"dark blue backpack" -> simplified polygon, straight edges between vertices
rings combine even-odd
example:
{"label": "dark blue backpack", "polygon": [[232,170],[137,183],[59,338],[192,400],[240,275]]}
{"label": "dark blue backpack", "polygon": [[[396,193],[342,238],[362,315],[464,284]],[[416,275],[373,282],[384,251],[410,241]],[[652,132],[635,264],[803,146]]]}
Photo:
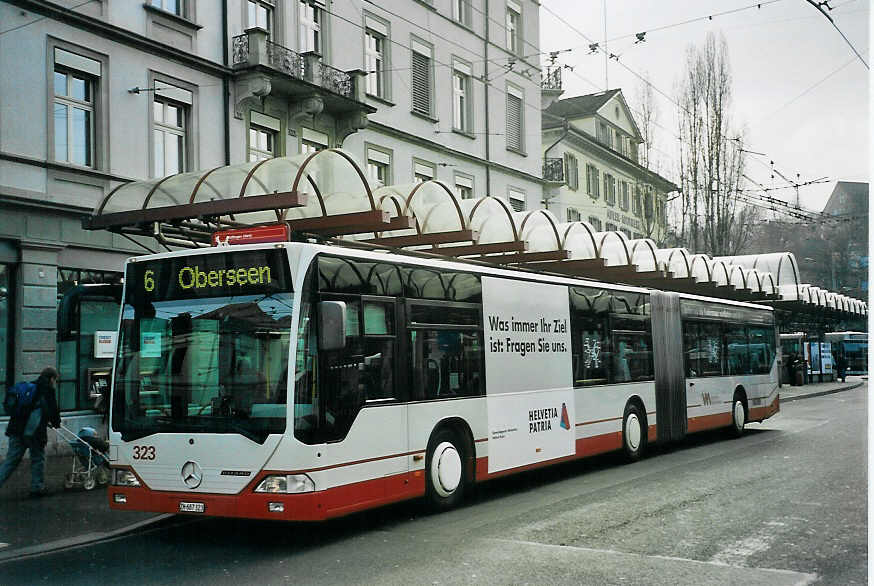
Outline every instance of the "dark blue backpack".
{"label": "dark blue backpack", "polygon": [[32,382],[19,382],[8,389],[3,403],[6,414],[15,417],[27,417],[35,405],[35,399],[37,392],[37,385]]}

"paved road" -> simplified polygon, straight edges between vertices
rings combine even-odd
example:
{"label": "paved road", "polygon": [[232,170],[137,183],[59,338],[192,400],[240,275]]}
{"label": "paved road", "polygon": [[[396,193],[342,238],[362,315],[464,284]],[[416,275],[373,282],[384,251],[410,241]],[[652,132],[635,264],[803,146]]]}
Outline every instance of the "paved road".
{"label": "paved road", "polygon": [[753,424],[742,439],[729,440],[721,433],[702,434],[633,465],[622,465],[616,456],[601,457],[487,484],[467,507],[440,515],[423,515],[415,502],[318,525],[292,524],[178,517],[144,532],[98,544],[0,565],[3,583],[92,583],[262,584],[673,584],[864,584],[867,578],[866,439],[867,385],[856,390],[786,404],[781,414],[762,425]]}

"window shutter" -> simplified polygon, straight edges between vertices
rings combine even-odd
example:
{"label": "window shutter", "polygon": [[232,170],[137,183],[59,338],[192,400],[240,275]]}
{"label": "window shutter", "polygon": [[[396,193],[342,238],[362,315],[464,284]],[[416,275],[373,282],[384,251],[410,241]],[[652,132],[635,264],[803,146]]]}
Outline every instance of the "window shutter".
{"label": "window shutter", "polygon": [[412,107],[413,111],[430,116],[432,111],[431,103],[430,70],[430,58],[417,52],[412,52]]}
{"label": "window shutter", "polygon": [[522,151],[522,99],[510,93],[507,93],[507,118],[506,120],[507,148]]}

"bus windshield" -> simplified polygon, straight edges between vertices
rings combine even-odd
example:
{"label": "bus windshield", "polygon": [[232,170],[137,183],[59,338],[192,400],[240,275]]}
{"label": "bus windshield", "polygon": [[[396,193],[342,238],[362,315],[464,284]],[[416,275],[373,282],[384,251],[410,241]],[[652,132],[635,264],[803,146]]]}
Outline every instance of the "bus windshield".
{"label": "bus windshield", "polygon": [[[294,301],[284,257],[274,250],[171,258],[134,265],[128,269],[112,401],[112,430],[120,432],[125,442],[155,433],[236,433],[262,444],[269,434],[285,432],[286,396],[291,317]],[[201,291],[195,290],[200,274],[204,285]]]}

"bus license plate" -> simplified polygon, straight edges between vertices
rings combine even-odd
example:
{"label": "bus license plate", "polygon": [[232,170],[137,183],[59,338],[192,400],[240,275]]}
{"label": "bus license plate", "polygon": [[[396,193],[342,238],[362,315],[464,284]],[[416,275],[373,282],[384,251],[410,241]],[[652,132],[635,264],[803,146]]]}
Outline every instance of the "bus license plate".
{"label": "bus license plate", "polygon": [[205,513],[205,503],[201,502],[179,502],[179,512],[196,513]]}

